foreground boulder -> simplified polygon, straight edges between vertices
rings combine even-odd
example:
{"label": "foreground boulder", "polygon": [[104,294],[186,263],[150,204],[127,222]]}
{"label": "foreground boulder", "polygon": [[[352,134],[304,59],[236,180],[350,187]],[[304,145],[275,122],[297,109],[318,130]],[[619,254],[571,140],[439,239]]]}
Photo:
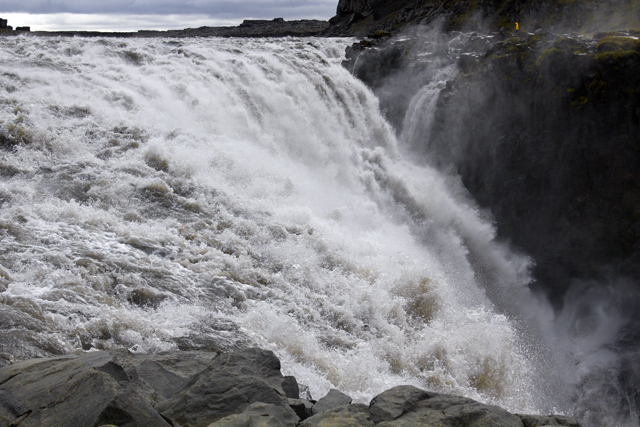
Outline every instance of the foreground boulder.
{"label": "foreground boulder", "polygon": [[410,386],[395,387],[375,397],[369,405],[351,404],[351,398],[335,389],[317,402],[300,399],[296,378],[281,376],[279,360],[272,352],[253,348],[223,354],[204,352],[172,352],[148,355],[132,354],[126,351],[104,351],[24,361],[0,368],[0,427],[19,426],[60,426],[89,427],[108,426],[257,427],[384,426],[535,427],[553,425],[577,427],[578,423],[570,418],[558,416],[515,415],[495,406],[485,405],[466,398],[432,393]]}
{"label": "foreground boulder", "polygon": [[221,419],[209,425],[209,427],[256,427],[297,426],[299,419],[291,409],[284,406],[273,405],[260,402],[250,404],[241,414],[234,414]]}
{"label": "foreground boulder", "polygon": [[43,425],[68,426],[89,426],[105,424],[122,425],[126,424],[165,427],[170,425],[154,409],[142,390],[141,383],[136,387],[118,360],[118,353],[97,352],[78,356],[37,359],[3,367],[0,371],[0,425],[39,426]]}
{"label": "foreground boulder", "polygon": [[302,427],[331,427],[335,426],[346,427],[370,427],[374,426],[367,406],[362,404],[356,404],[352,405],[344,405],[319,413],[312,417],[304,421],[299,425]]}
{"label": "foreground boulder", "polygon": [[315,414],[327,411],[334,408],[344,405],[348,405],[351,404],[352,400],[349,396],[335,389],[331,389],[328,394],[324,397],[318,400],[316,404],[312,407],[312,413]]}
{"label": "foreground boulder", "polygon": [[521,418],[495,406],[481,404],[473,400],[455,396],[441,395],[426,392],[412,386],[399,386],[382,393],[373,399],[370,406],[370,411],[377,426],[414,426],[419,425],[440,426],[459,425],[463,426],[522,427]]}
{"label": "foreground boulder", "polygon": [[384,392],[374,398],[368,407],[362,404],[344,405],[317,414],[299,424],[305,427],[373,427],[413,427],[417,426],[432,427],[454,426],[463,427],[531,427],[556,426],[579,427],[578,423],[573,418],[561,416],[541,416],[512,414],[499,407],[483,404],[466,398],[427,392],[412,386],[398,386]]}
{"label": "foreground boulder", "polygon": [[[251,403],[260,402],[273,405],[281,410],[283,416],[287,421],[283,425],[295,426],[299,419],[295,412],[289,407],[282,385],[285,379],[280,372],[280,362],[272,352],[259,349],[250,349],[242,351],[224,354],[213,360],[209,366],[194,376],[180,392],[157,407],[165,417],[177,421],[180,425],[199,426],[206,426],[210,423],[227,416],[240,413]],[[294,398],[299,396],[288,396]]]}

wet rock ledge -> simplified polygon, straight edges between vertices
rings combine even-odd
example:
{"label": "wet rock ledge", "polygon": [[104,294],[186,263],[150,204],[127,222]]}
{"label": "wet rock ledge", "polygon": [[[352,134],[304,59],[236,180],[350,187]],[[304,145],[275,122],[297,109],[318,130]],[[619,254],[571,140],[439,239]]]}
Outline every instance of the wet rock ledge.
{"label": "wet rock ledge", "polygon": [[149,354],[133,354],[125,350],[93,352],[23,361],[0,368],[0,426],[140,426],[278,427],[313,426],[432,426],[489,427],[579,426],[575,419],[559,416],[537,416],[512,414],[498,407],[485,405],[466,398],[427,392],[411,386],[395,387],[376,396],[369,405],[351,403],[351,398],[335,389],[317,401],[313,400],[304,386],[299,386],[295,378],[281,375],[280,362],[272,352],[253,348],[223,354],[198,351]]}

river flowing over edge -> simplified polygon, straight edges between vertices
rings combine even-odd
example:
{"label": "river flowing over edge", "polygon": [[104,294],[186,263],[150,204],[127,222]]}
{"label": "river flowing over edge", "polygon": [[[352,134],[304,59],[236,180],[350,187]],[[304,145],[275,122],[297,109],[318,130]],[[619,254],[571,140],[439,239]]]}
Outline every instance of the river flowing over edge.
{"label": "river flowing over edge", "polygon": [[230,349],[254,344],[276,351],[286,370],[318,396],[335,386],[362,402],[396,384],[411,384],[431,390],[462,395],[522,412],[552,411],[560,401],[543,366],[549,362],[536,348],[535,333],[507,311],[496,309],[485,294],[500,293],[507,302],[536,304],[527,291],[529,260],[494,241],[494,231],[456,180],[406,160],[372,93],[339,65],[349,40],[295,39],[236,40],[220,39],[193,40],[35,39],[20,37],[0,41],[0,124],[3,145],[0,152],[1,318],[0,352],[8,360],[94,349],[127,348],[136,353],[178,349]]}

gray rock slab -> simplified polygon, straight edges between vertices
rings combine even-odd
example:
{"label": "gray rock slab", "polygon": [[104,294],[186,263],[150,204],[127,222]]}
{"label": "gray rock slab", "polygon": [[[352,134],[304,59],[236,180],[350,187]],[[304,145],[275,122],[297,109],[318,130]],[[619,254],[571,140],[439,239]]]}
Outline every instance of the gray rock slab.
{"label": "gray rock slab", "polygon": [[334,408],[339,406],[348,405],[352,402],[352,398],[336,389],[331,389],[326,396],[318,400],[311,410],[314,415]]}
{"label": "gray rock slab", "polygon": [[208,427],[295,427],[298,423],[299,419],[293,411],[288,407],[279,406],[260,402],[254,402],[239,414],[234,414],[223,418],[209,425]]}
{"label": "gray rock slab", "polygon": [[296,379],[294,376],[285,376],[281,386],[285,394],[288,398],[299,399],[300,397],[300,389]]}
{"label": "gray rock slab", "polygon": [[95,352],[84,354],[31,360],[0,368],[0,418],[10,419],[10,423],[24,427],[50,425],[65,427],[90,426],[113,423],[132,423],[140,425],[164,427],[170,426],[162,418],[137,391],[124,370],[118,362],[116,352]]}
{"label": "gray rock slab", "polygon": [[100,415],[99,420],[93,425],[104,425],[113,424],[124,427],[143,426],[171,426],[160,415],[146,398],[145,394],[140,392],[137,388],[133,387],[115,398]]}
{"label": "gray rock slab", "polygon": [[350,404],[352,398],[337,390],[332,390],[317,402],[289,397],[299,395],[299,387],[294,377],[282,377],[279,361],[272,352],[253,348],[222,354],[197,351],[140,355],[121,350],[83,353],[30,360],[0,367],[0,427],[73,426],[167,427],[171,425],[187,427],[373,427],[534,427],[555,426],[580,427],[573,418],[560,416],[514,415],[500,408],[461,397],[432,393],[410,386],[395,387],[376,396],[369,405]]}
{"label": "gray rock slab", "polygon": [[165,352],[150,354],[136,354],[131,361],[134,365],[148,361],[152,361],[162,366],[164,369],[182,377],[189,378],[208,367],[214,359],[218,357],[220,353],[205,351],[173,351],[171,352]]}
{"label": "gray rock slab", "polygon": [[420,389],[413,386],[406,385],[404,386],[398,386],[388,390],[378,395],[371,400],[369,410],[371,414],[371,418],[375,423],[379,423],[383,421],[391,421],[401,416],[406,413],[414,410],[420,402],[435,395]]}
{"label": "gray rock slab", "polygon": [[195,427],[206,426],[225,417],[242,412],[246,407],[255,402],[260,402],[289,408],[282,387],[284,378],[280,372],[280,362],[272,352],[254,348],[223,354],[214,359],[207,368],[193,377],[177,395],[160,404],[157,408],[161,414],[179,424]]}
{"label": "gray rock slab", "polygon": [[273,352],[256,348],[246,349],[222,354],[209,365],[213,372],[224,372],[228,375],[249,375],[260,376],[265,378],[276,377],[282,382],[284,379],[280,371],[281,367],[280,362]]}
{"label": "gray rock slab", "polygon": [[287,400],[288,404],[294,411],[301,420],[304,420],[312,416],[312,410],[314,403],[308,400],[304,399],[298,399],[288,398]]}
{"label": "gray rock slab", "polygon": [[156,392],[164,398],[170,398],[177,394],[188,382],[189,378],[178,375],[166,369],[158,363],[152,360],[144,360],[138,365],[130,368],[128,373],[131,377],[135,371],[138,378],[150,385]]}
{"label": "gray rock slab", "polygon": [[286,406],[285,399],[269,385],[257,377],[245,376],[203,376],[197,382],[187,389],[182,391],[179,395],[160,404],[157,409],[166,417],[182,425],[187,425],[195,427],[205,426],[226,416],[241,412],[245,407],[254,402],[270,403],[279,406]]}
{"label": "gray rock slab", "polygon": [[300,427],[373,427],[375,423],[371,420],[367,405],[355,404],[353,405],[343,405],[317,414],[307,419],[300,423]]}
{"label": "gray rock slab", "polygon": [[576,427],[580,427],[579,423],[573,418],[564,416],[556,415],[545,416],[535,415],[524,415],[518,414],[522,421],[525,427],[559,426]]}
{"label": "gray rock slab", "polygon": [[161,402],[176,395],[188,383],[190,378],[205,369],[219,354],[214,352],[198,351],[187,351],[183,352],[166,352],[155,354],[135,354],[120,352],[117,358],[118,362],[122,365],[131,381],[135,383],[139,392],[155,407]]}
{"label": "gray rock slab", "polygon": [[415,408],[403,414],[391,421],[384,421],[376,424],[377,427],[416,427],[420,426],[431,427],[524,427],[520,418],[498,407],[490,405],[485,405],[470,399],[455,396],[430,394],[427,398],[417,402]]}

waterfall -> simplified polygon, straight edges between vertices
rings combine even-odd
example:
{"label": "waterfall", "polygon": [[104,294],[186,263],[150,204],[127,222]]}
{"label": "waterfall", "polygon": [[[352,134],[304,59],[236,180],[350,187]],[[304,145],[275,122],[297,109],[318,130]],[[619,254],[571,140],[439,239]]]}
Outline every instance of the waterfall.
{"label": "waterfall", "polygon": [[9,37],[0,39],[0,176],[0,356],[2,361],[95,349],[126,348],[134,352],[200,349],[223,350],[254,345],[273,350],[282,359],[285,374],[295,375],[318,398],[334,386],[363,402],[393,385],[410,384],[434,391],[462,395],[520,412],[552,411],[557,398],[546,381],[544,358],[525,320],[495,306],[488,295],[501,294],[504,301],[533,301],[528,289],[530,260],[495,241],[495,231],[456,179],[406,159],[390,125],[383,119],[375,95],[340,66],[348,39],[98,39]]}

